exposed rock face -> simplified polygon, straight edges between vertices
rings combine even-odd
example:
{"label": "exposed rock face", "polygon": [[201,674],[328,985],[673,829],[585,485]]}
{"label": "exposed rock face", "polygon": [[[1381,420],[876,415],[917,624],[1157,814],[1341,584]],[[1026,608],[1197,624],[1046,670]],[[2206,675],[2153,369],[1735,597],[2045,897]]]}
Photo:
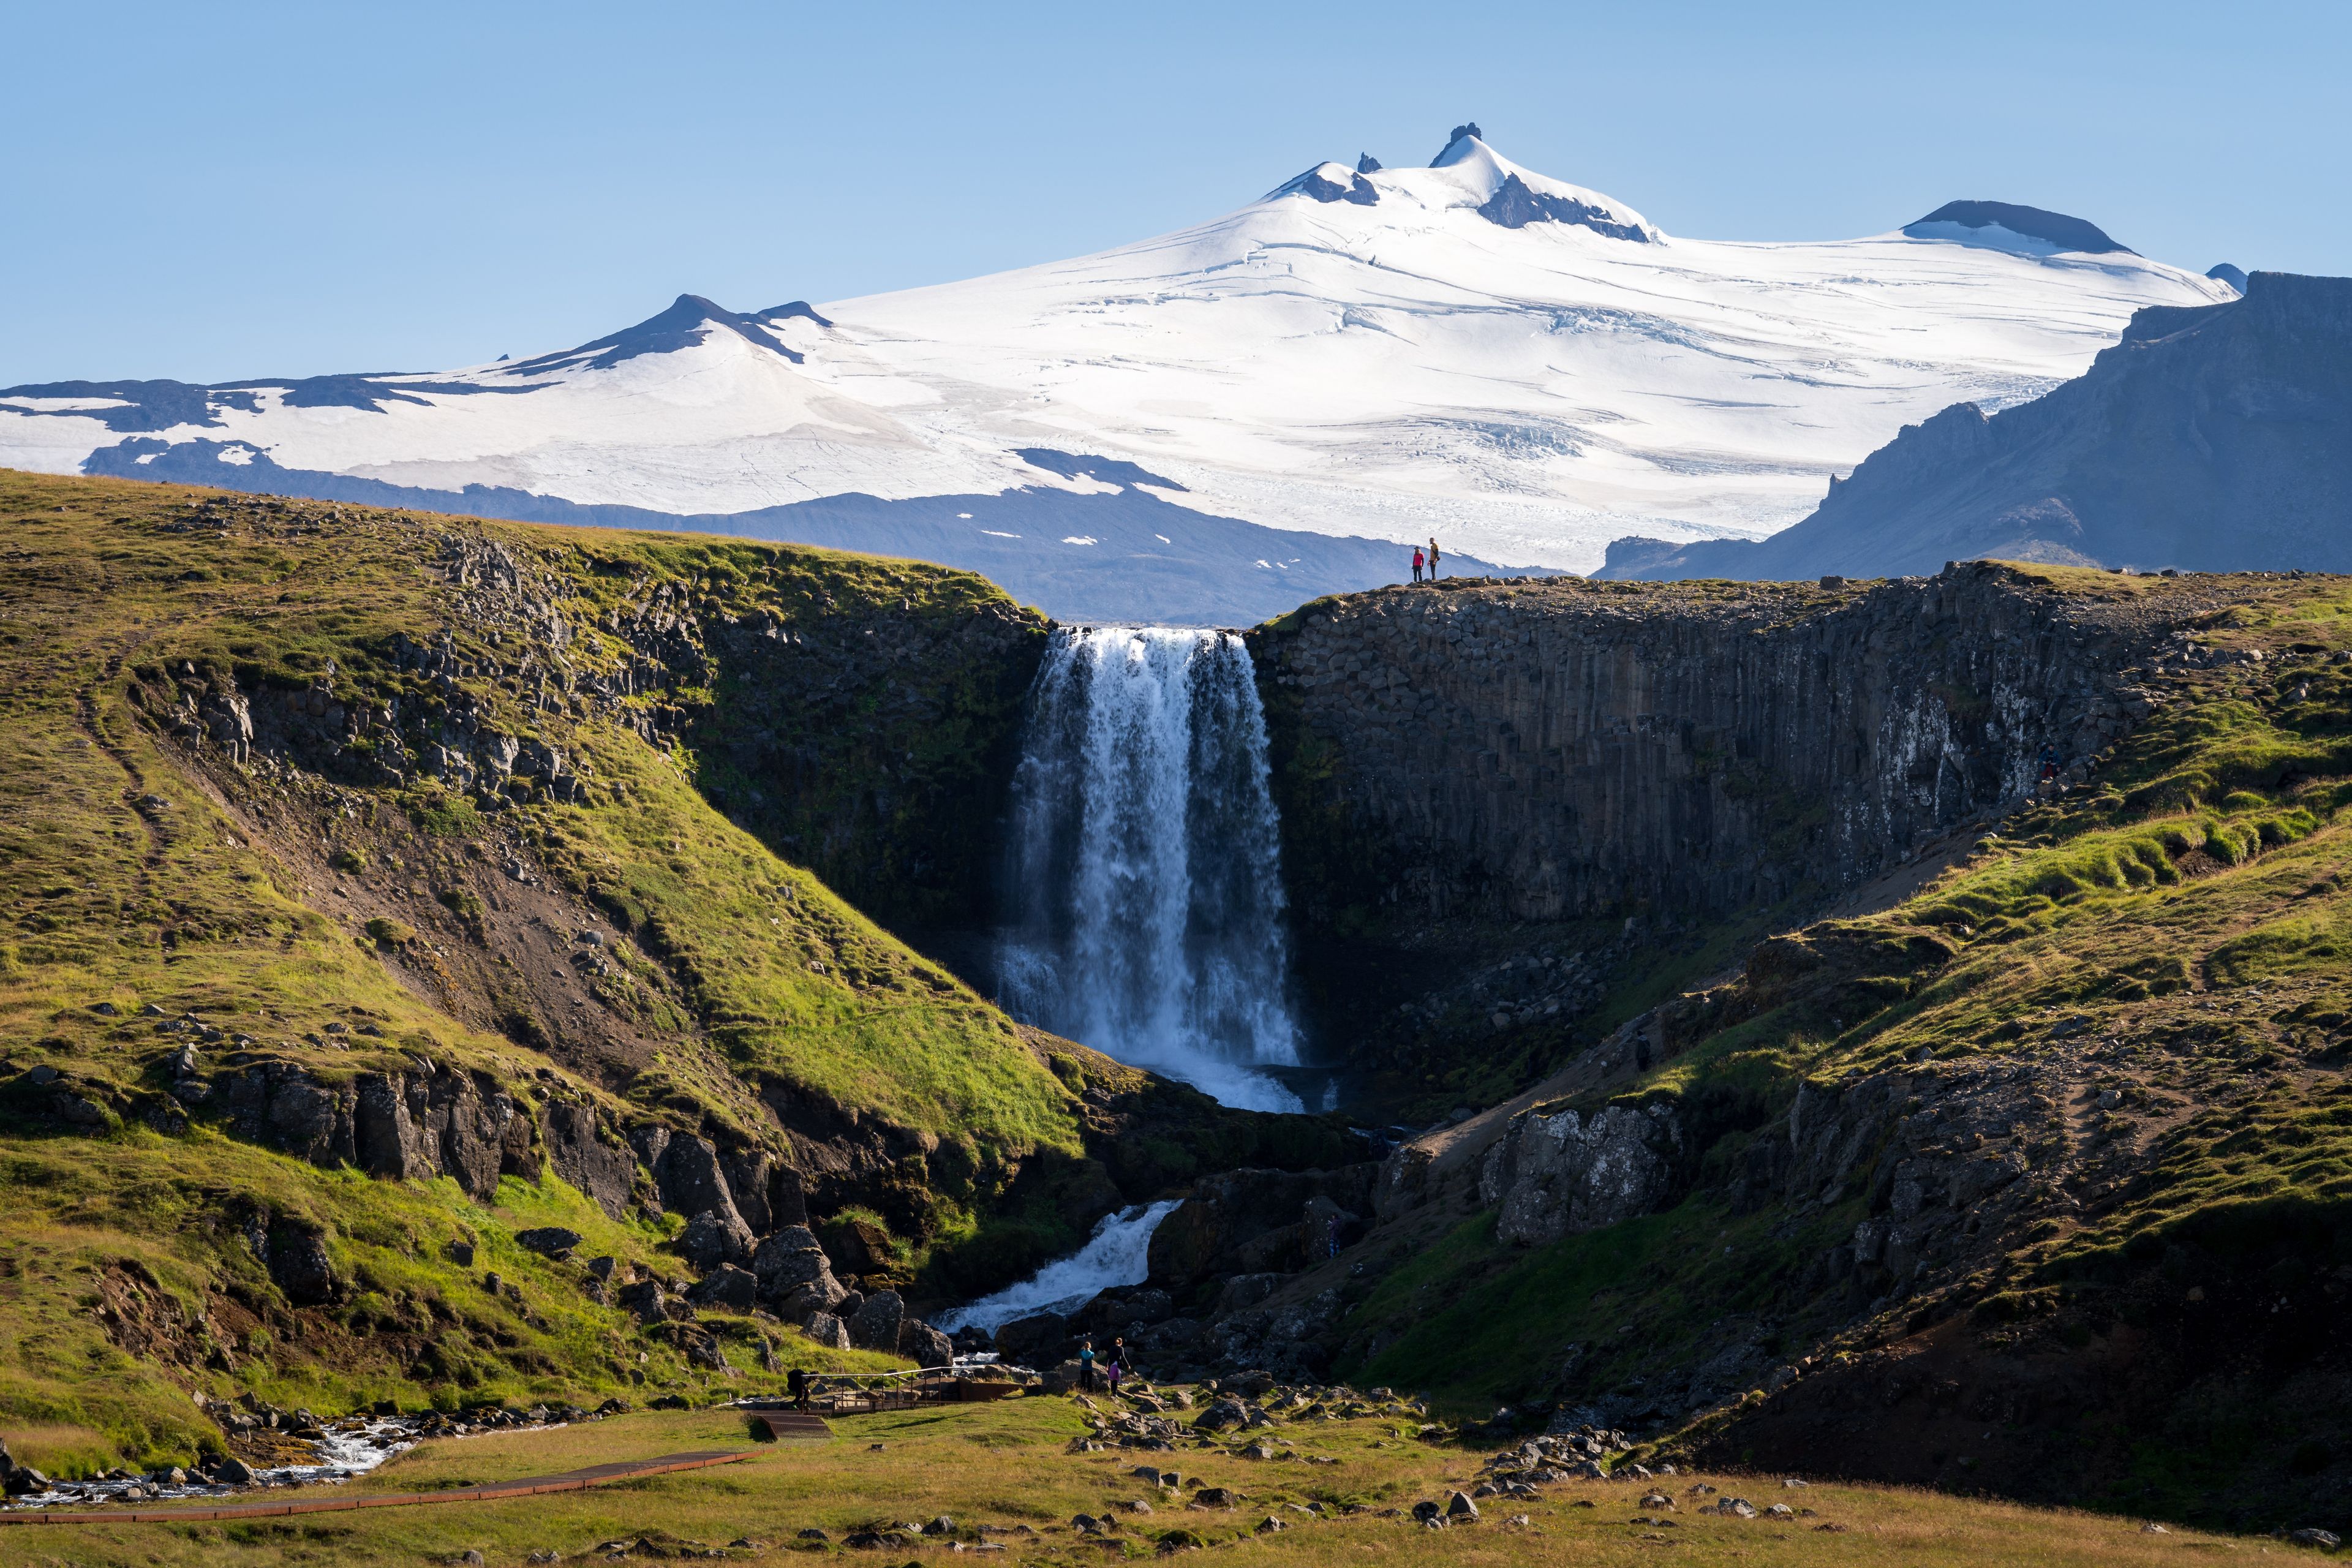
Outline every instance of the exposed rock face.
{"label": "exposed rock face", "polygon": [[1941,834],[2023,795],[2047,746],[2072,769],[2151,710],[2148,696],[2120,675],[2172,628],[2229,598],[2230,587],[2168,582],[2126,603],[2053,594],[1992,565],[1856,591],[1777,584],[1701,591],[1559,581],[1396,590],[1329,602],[1249,634],[1265,698],[1294,907],[1311,935],[1343,917],[1559,920],[1649,906],[1711,914],[1867,880]]}
{"label": "exposed rock face", "polygon": [[552,1100],[543,1108],[542,1129],[553,1173],[596,1202],[611,1218],[619,1219],[625,1208],[635,1182],[635,1166],[628,1150],[603,1135],[593,1106]]}
{"label": "exposed rock face", "polygon": [[698,1269],[708,1270],[722,1265],[749,1261],[753,1250],[754,1237],[730,1205],[705,1209],[690,1221],[679,1239],[680,1253]]}
{"label": "exposed rock face", "polygon": [[501,1173],[535,1179],[541,1165],[530,1120],[494,1080],[450,1071],[359,1076],[347,1087],[326,1086],[292,1064],[268,1062],[250,1065],[215,1085],[235,1135],[323,1165],[351,1164],[392,1180],[419,1180],[447,1173],[478,1201],[493,1196]]}
{"label": "exposed rock face", "polygon": [[2247,279],[2242,300],[2210,306],[2145,308],[2084,374],[2032,401],[1988,416],[1972,404],[1957,405],[1902,432],[1832,488],[1813,515],[1763,542],[1714,541],[1678,545],[1634,538],[1612,542],[1601,576],[1628,578],[1869,576],[1933,572],[1942,561],[1984,557],[2219,571],[2352,568],[2352,282],[2258,271]]}
{"label": "exposed rock face", "polygon": [[1208,1178],[1153,1233],[1149,1250],[1150,1280],[1174,1289],[1221,1275],[1290,1270],[1327,1254],[1334,1220],[1342,1241],[1351,1240],[1370,1211],[1372,1186],[1379,1166],[1370,1162],[1330,1172],[1233,1171]]}
{"label": "exposed rock face", "polygon": [[266,1263],[272,1279],[289,1300],[298,1305],[318,1305],[332,1300],[336,1292],[336,1279],[329,1255],[315,1226],[282,1216],[268,1228],[266,1245]]}
{"label": "exposed rock face", "polygon": [[743,1224],[714,1145],[708,1140],[656,1128],[642,1130],[635,1137],[666,1209],[691,1216],[720,1209],[737,1227]]}
{"label": "exposed rock face", "polygon": [[754,1149],[747,1151],[730,1151],[719,1155],[719,1163],[734,1207],[751,1233],[762,1236],[775,1228],[769,1197],[774,1160],[766,1151]]}
{"label": "exposed rock face", "polygon": [[1479,1194],[1485,1205],[1499,1209],[1496,1234],[1505,1242],[1536,1246],[1653,1211],[1675,1195],[1684,1142],[1674,1110],[1662,1100],[1640,1109],[1613,1104],[1582,1113],[1570,1108],[1523,1111],[1487,1152],[1480,1172]]}

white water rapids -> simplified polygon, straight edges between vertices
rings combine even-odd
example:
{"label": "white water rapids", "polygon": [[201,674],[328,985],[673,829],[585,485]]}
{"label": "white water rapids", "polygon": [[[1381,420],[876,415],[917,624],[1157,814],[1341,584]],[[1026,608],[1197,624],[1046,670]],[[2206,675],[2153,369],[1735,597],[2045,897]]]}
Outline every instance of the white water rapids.
{"label": "white water rapids", "polygon": [[1105,1288],[1142,1283],[1148,1276],[1148,1244],[1160,1222],[1180,1205],[1174,1199],[1114,1213],[1099,1222],[1085,1247],[1046,1265],[1034,1275],[999,1292],[939,1315],[933,1325],[948,1334],[970,1326],[992,1334],[1005,1323],[1047,1311],[1066,1317]]}
{"label": "white water rapids", "polygon": [[[322,1424],[323,1436],[311,1441],[319,1458],[315,1464],[272,1467],[254,1469],[255,1484],[272,1487],[341,1481],[366,1474],[418,1442],[417,1418],[354,1416]],[[126,1500],[132,1502],[236,1496],[243,1489],[209,1483],[193,1476],[181,1486],[142,1478],[60,1482],[47,1491],[7,1498],[6,1509],[36,1509]],[[137,1499],[125,1498],[135,1488],[141,1493]]]}
{"label": "white water rapids", "polygon": [[1291,1011],[1277,821],[1270,794],[1265,725],[1248,652],[1232,633],[1148,627],[1058,629],[1035,682],[1015,781],[1008,917],[997,955],[1001,1002],[1014,1016],[1132,1063],[1185,1080],[1230,1106],[1298,1111],[1299,1099],[1256,1067],[1297,1065],[1299,1039]]}

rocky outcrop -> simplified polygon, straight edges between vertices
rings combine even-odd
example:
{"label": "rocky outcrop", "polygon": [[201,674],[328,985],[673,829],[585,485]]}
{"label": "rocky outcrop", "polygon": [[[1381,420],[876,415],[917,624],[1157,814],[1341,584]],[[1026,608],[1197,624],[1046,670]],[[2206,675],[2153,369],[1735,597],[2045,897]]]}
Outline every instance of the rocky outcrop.
{"label": "rocky outcrop", "polygon": [[[632,1140],[649,1171],[665,1208],[690,1216],[679,1247],[688,1261],[701,1270],[724,1263],[749,1263],[757,1239],[737,1205],[722,1156],[711,1141],[655,1125],[637,1129]],[[764,1177],[768,1162],[763,1155],[751,1161],[750,1168]],[[764,1216],[769,1210],[763,1194],[754,1194],[759,1212]]]}
{"label": "rocky outcrop", "polygon": [[1377,1163],[1365,1163],[1329,1172],[1232,1171],[1207,1178],[1154,1230],[1149,1248],[1150,1279],[1154,1284],[1180,1290],[1224,1275],[1289,1271],[1331,1254],[1335,1238],[1340,1246],[1356,1238],[1370,1213]]}
{"label": "rocky outcrop", "polygon": [[1539,1245],[1657,1210],[1677,1196],[1685,1152],[1683,1132],[1673,1106],[1657,1099],[1643,1106],[1612,1104],[1591,1110],[1538,1107],[1520,1113],[1486,1152],[1478,1176],[1481,1203],[1497,1210],[1496,1236],[1505,1242],[1526,1246]]}
{"label": "rocky outcrop", "polygon": [[627,1205],[635,1180],[635,1164],[626,1146],[605,1135],[593,1105],[552,1099],[541,1110],[541,1128],[550,1163],[555,1174],[596,1202],[609,1217],[619,1220]]}
{"label": "rocky outcrop", "polygon": [[289,1300],[298,1305],[320,1305],[335,1300],[338,1281],[320,1228],[315,1223],[282,1215],[268,1226],[262,1250],[270,1277]]}
{"label": "rocky outcrop", "polygon": [[214,1080],[197,1103],[224,1116],[234,1135],[326,1166],[352,1165],[392,1180],[420,1180],[447,1174],[477,1201],[493,1197],[501,1173],[536,1180],[541,1163],[532,1120],[494,1079],[447,1068],[394,1074],[361,1074],[346,1084],[328,1084],[296,1064],[268,1061],[250,1064]]}
{"label": "rocky outcrop", "polygon": [[1742,588],[1464,581],[1328,601],[1249,634],[1265,700],[1293,906],[1309,934],[1455,915],[1545,921],[1658,908],[1702,918],[1862,882],[1898,864],[1940,835],[2024,796],[2047,751],[2074,771],[2153,710],[2151,697],[2124,674],[2175,629],[2255,591],[2252,585],[2178,581],[2109,598],[2050,592],[2000,566],[1979,565],[1860,590],[1765,584]]}

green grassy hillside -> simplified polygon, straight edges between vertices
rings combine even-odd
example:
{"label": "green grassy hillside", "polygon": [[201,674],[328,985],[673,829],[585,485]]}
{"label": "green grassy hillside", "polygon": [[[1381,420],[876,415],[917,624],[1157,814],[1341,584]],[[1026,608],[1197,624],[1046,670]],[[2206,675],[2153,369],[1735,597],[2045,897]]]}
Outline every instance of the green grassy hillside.
{"label": "green grassy hillside", "polygon": [[[254,1389],[289,1406],[594,1396],[664,1385],[764,1386],[815,1350],[772,1321],[704,1314],[730,1373],[678,1334],[600,1304],[585,1269],[518,1248],[516,1231],[555,1224],[583,1233],[577,1260],[602,1255],[677,1282],[679,1215],[651,1213],[642,1168],[598,1203],[563,1180],[559,1109],[619,1151],[623,1132],[663,1126],[797,1170],[814,1216],[861,1220],[873,1279],[933,1289],[992,1282],[1067,1244],[1105,1207],[1188,1176],[1204,1157],[1315,1156],[1331,1131],[1288,1132],[1023,1028],[861,913],[787,850],[861,865],[885,891],[920,884],[928,843],[984,808],[985,756],[1013,721],[1044,624],[977,577],[912,563],[743,542],[488,523],[124,483],[0,474],[0,1190],[13,1215],[0,1243],[0,1428],[51,1468],[181,1456],[215,1438],[188,1396]],[[471,1164],[407,1182],[366,1176],[299,1112],[385,1081],[457,1099],[505,1130]],[[317,1237],[335,1282],[323,1300],[294,1300],[264,1260]]]}
{"label": "green grassy hillside", "polygon": [[[2344,1488],[2352,1436],[2342,1416],[2352,1357],[2340,1326],[2352,1250],[2352,583],[2279,576],[2260,599],[2216,616],[2174,662],[2143,672],[2165,697],[2160,714],[2103,757],[2090,782],[2011,816],[1949,869],[1882,913],[1818,925],[1765,942],[1731,983],[1664,1004],[1655,1016],[1669,1055],[1648,1070],[1601,1078],[1545,1110],[1665,1106],[1684,1134],[1683,1194],[1668,1209],[1533,1248],[1501,1244],[1489,1210],[1415,1255],[1396,1257],[1349,1320],[1355,1376],[1440,1384],[1470,1408],[1547,1397],[1671,1415],[1685,1396],[1717,1403],[1669,1448],[1717,1461],[1793,1465],[2263,1527]],[[2054,592],[2127,593],[2133,584],[2104,574],[2025,568]]]}

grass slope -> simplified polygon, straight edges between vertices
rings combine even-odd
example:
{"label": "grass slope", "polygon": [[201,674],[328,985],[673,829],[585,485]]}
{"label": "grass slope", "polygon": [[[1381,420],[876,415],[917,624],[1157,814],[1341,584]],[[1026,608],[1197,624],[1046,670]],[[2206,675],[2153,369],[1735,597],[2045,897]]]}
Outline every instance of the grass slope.
{"label": "grass slope", "polygon": [[[574,1396],[713,1381],[620,1313],[582,1300],[584,1275],[513,1247],[514,1230],[559,1222],[588,1236],[586,1247],[675,1276],[661,1248],[679,1222],[615,1221],[551,1175],[501,1181],[496,1200],[476,1204],[446,1179],[405,1186],[306,1164],[230,1138],[216,1117],[175,1118],[164,1066],[184,1037],[157,1032],[142,1007],[203,1020],[207,1069],[235,1058],[295,1065],[329,1085],[428,1060],[487,1075],[532,1106],[554,1094],[600,1106],[615,1123],[654,1120],[793,1152],[772,1102],[793,1098],[895,1142],[920,1246],[969,1240],[1025,1161],[1079,1159],[1088,1112],[1032,1041],[979,997],[711,807],[695,788],[695,758],[662,721],[697,699],[690,684],[650,681],[644,646],[611,629],[650,605],[698,605],[709,622],[762,615],[786,626],[1011,606],[974,577],[823,552],[415,518],[132,484],[0,475],[0,1185],[12,1216],[0,1247],[0,1412],[23,1458],[58,1468],[188,1457],[215,1438],[186,1395],[253,1388],[291,1405]],[[358,731],[329,758],[229,755],[181,732],[189,691],[319,694],[339,712],[410,715]],[[593,996],[551,1003],[517,956],[533,922],[483,902],[525,892],[497,868],[520,858],[549,884],[547,910],[605,911],[628,939]],[[451,788],[425,776],[417,734],[455,713],[578,758],[586,790],[570,800],[519,777]],[[347,1291],[331,1307],[294,1307],[272,1286],[244,1234],[257,1213],[319,1228]],[[814,1348],[747,1321],[732,1328],[740,1386],[765,1386],[755,1341],[773,1340],[785,1366]],[[523,585],[502,590],[473,572],[491,546]],[[445,650],[432,673],[403,658],[404,644]],[[444,1250],[462,1238],[481,1249],[469,1269]]]}
{"label": "grass slope", "polygon": [[[911,1552],[844,1552],[838,1543],[858,1529],[950,1519],[949,1538],[919,1537],[924,1561],[944,1547],[1002,1543],[1002,1559],[1024,1565],[1150,1557],[1204,1546],[1236,1564],[1636,1563],[1673,1560],[1707,1563],[2140,1564],[2254,1550],[2254,1543],[2190,1531],[2151,1533],[2116,1519],[1895,1489],[1826,1484],[1785,1490],[1778,1477],[1662,1477],[1678,1507],[1643,1509],[1641,1482],[1570,1482],[1528,1503],[1487,1499],[1479,1521],[1430,1531],[1410,1517],[1411,1505],[1475,1483],[1478,1456],[1410,1440],[1396,1419],[1298,1420],[1270,1434],[1335,1464],[1249,1462],[1217,1446],[1171,1455],[1066,1452],[1084,1429],[1078,1407],[1064,1398],[1036,1398],[840,1419],[834,1442],[757,1448],[744,1464],[537,1499],[212,1524],[58,1526],[8,1548],[93,1567],[333,1561],[354,1565],[450,1561],[475,1551],[492,1565],[592,1557],[615,1542],[635,1547],[629,1560],[717,1551],[732,1559],[803,1553],[897,1561]],[[635,1415],[560,1431],[435,1441],[397,1458],[359,1487],[365,1493],[459,1486],[679,1451],[746,1447],[740,1416],[709,1411]],[[1231,1510],[1197,1510],[1129,1474],[1141,1461],[1242,1493]],[[1700,1486],[1804,1511],[1787,1521],[1702,1515]],[[1070,1523],[1080,1513],[1115,1521],[1108,1539],[1082,1536]],[[803,1530],[824,1530],[830,1542],[802,1540]]]}
{"label": "grass slope", "polygon": [[[1890,910],[1768,941],[1734,984],[1669,1005],[1677,1054],[1612,1096],[1627,1104],[1668,1100],[1696,1135],[1686,1194],[1674,1209],[1528,1250],[1499,1246],[1485,1214],[1421,1255],[1396,1258],[1353,1310],[1351,1376],[1430,1384],[1463,1411],[1546,1396],[1627,1399],[1728,1349],[1822,1366],[1825,1389],[1853,1368],[1835,1424],[1853,1471],[2013,1489],[2206,1520],[2337,1493],[2346,1447],[2337,1300],[2352,1270],[2352,583],[2280,577],[2265,598],[2215,617],[2196,639],[2209,653],[2162,673],[2165,710],[2104,759],[2091,784],[2015,815],[1961,862]],[[1906,1282],[1825,1268],[1865,1216],[1886,1214],[1893,1154],[1865,1160],[1843,1192],[1759,1202],[1743,1177],[1758,1141],[1780,1137],[1801,1087],[1836,1091],[1872,1082],[1998,1083],[2011,1068],[2050,1068],[2066,1087],[1970,1145],[2013,1160],[2049,1195],[2022,1224]],[[1685,1439],[1706,1452],[1792,1458],[1807,1427],[1772,1414],[1798,1398],[1733,1389],[1734,1400]],[[1974,1421],[1963,1407],[1990,1368],[2086,1366],[2069,1408]],[[1906,1423],[1923,1374],[1888,1382],[1885,1357],[1916,1354],[1950,1381],[1953,1431],[1930,1445]],[[2129,580],[2036,566],[2024,571],[2060,592],[2130,593]],[[2007,1468],[1967,1455],[2006,1447],[2021,1456]]]}

